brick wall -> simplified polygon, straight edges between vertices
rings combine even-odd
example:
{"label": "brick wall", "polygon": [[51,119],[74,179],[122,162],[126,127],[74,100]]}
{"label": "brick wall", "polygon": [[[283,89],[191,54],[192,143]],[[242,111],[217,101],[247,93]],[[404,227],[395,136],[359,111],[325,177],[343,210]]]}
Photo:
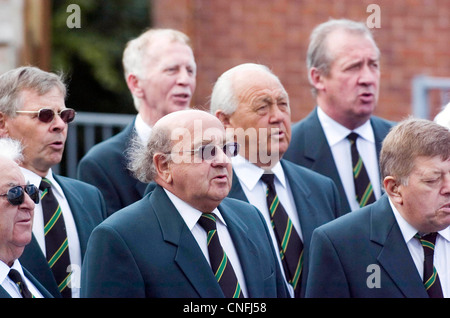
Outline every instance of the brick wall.
{"label": "brick wall", "polygon": [[[315,105],[308,83],[305,62],[309,34],[316,25],[330,18],[346,18],[366,22],[371,13],[366,11],[369,4],[377,4],[381,10],[381,28],[374,29],[374,35],[382,54],[380,100],[375,114],[393,120],[399,120],[412,113],[411,82],[415,75],[424,75],[450,78],[450,0],[347,0],[343,1],[315,0],[153,0],[153,15],[154,26],[176,28],[188,34],[193,41],[198,68],[197,88],[193,103],[197,107],[208,108],[208,98],[211,92],[212,86],[219,75],[229,68],[244,62],[254,62],[266,64],[279,76],[290,96],[292,111],[292,120],[296,121],[308,114]],[[439,111],[441,99],[431,94],[432,116]]]}

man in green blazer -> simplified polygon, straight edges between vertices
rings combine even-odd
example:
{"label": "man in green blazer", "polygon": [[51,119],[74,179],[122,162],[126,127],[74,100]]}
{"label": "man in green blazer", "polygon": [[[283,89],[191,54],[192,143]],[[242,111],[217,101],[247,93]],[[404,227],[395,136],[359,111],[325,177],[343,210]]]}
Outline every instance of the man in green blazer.
{"label": "man in green blazer", "polygon": [[[265,298],[270,297],[287,297],[287,292],[267,228],[258,211],[249,204],[226,197],[230,189],[232,175],[230,157],[237,154],[238,146],[235,142],[226,142],[225,130],[219,120],[206,112],[195,110],[183,110],[166,115],[154,125],[148,146],[133,148],[130,168],[140,180],[147,182],[153,180],[157,183],[152,192],[137,202],[115,213],[97,227],[93,232],[89,241],[82,273],[82,297],[174,297],[187,298],[210,297],[216,298],[237,296]],[[214,254],[220,250],[229,276],[214,275]],[[199,221],[205,217],[216,219],[217,230],[207,233]],[[218,237],[221,248],[210,251],[211,242]],[[227,293],[227,286],[232,283],[238,293],[231,295]]]}
{"label": "man in green blazer", "polygon": [[[233,137],[241,144],[239,156],[232,158],[233,172],[233,182],[229,197],[243,200],[256,206],[265,220],[273,239],[274,248],[278,249],[277,232],[272,226],[273,219],[270,215],[266,199],[267,184],[262,180],[265,174],[275,174],[274,183],[280,201],[292,221],[294,229],[301,237],[303,245],[303,263],[299,282],[294,289],[293,284],[287,284],[292,296],[299,297],[304,296],[304,289],[309,268],[308,264],[310,239],[315,228],[341,215],[339,194],[335,185],[331,179],[282,159],[290,140],[290,108],[288,95],[278,78],[265,65],[246,63],[232,68],[220,76],[215,85],[211,97],[211,110],[223,123],[227,130],[235,132]],[[283,264],[280,256],[279,263]]]}

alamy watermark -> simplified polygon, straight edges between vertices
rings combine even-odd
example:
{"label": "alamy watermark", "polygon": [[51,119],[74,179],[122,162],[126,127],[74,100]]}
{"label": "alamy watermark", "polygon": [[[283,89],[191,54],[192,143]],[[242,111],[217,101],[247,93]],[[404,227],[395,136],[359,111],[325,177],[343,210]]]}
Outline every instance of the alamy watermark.
{"label": "alamy watermark", "polygon": [[[81,28],[81,9],[79,5],[75,4],[71,4],[67,6],[66,13],[70,13],[66,20],[66,26],[70,29]],[[374,28],[381,28],[381,7],[377,4],[369,4],[366,9],[366,13],[371,13],[366,20],[366,26],[371,29]]]}

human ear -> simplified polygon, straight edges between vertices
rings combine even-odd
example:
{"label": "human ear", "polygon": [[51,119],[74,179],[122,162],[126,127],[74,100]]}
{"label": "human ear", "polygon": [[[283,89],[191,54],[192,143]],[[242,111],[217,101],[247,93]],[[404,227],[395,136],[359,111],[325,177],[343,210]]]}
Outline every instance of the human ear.
{"label": "human ear", "polygon": [[167,155],[159,153],[158,153],[154,155],[153,160],[154,166],[156,170],[159,179],[163,181],[164,183],[169,184],[173,181],[170,166],[170,159],[169,161]]}
{"label": "human ear", "polygon": [[403,203],[403,201],[400,182],[394,177],[390,176],[388,176],[384,178],[383,183],[385,189],[390,198],[394,203],[401,204]]}
{"label": "human ear", "polygon": [[127,85],[131,93],[135,96],[139,98],[143,98],[143,97],[144,92],[140,84],[140,81],[138,77],[134,74],[129,74],[126,79]]}
{"label": "human ear", "polygon": [[309,70],[310,74],[311,83],[315,88],[317,90],[324,90],[325,87],[323,81],[323,77],[322,72],[318,69],[314,67],[313,67]]}
{"label": "human ear", "polygon": [[230,119],[231,115],[229,115],[225,114],[222,110],[217,110],[215,114],[216,117],[221,121],[225,128],[230,128],[231,126]]}
{"label": "human ear", "polygon": [[5,114],[1,112],[0,113],[0,137],[4,138],[5,137],[9,137],[9,135],[7,127],[7,119]]}

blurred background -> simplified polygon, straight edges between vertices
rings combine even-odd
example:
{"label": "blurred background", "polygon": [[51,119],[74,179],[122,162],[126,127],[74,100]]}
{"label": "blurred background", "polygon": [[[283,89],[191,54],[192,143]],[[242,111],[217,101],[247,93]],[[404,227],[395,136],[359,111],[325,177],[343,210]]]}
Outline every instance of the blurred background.
{"label": "blurred background", "polygon": [[[124,80],[121,59],[126,42],[150,27],[170,27],[184,32],[192,39],[198,69],[197,86],[192,105],[197,108],[208,109],[208,101],[213,84],[219,75],[231,67],[246,62],[255,62],[267,65],[279,76],[290,96],[293,123],[300,120],[316,106],[308,83],[305,62],[309,34],[316,25],[332,18],[346,18],[364,22],[374,22],[374,11],[369,6],[374,4],[379,8],[378,25],[372,29],[381,53],[381,82],[379,103],[375,114],[390,120],[398,121],[410,115],[432,119],[450,99],[450,0],[348,0],[342,1],[316,0],[81,0],[0,0],[0,73],[22,65],[34,65],[48,71],[66,73],[70,92],[65,105],[76,109],[79,114],[75,125],[88,125],[102,122],[102,114],[123,114],[124,123],[135,113],[131,97]],[[76,156],[80,157],[93,144],[117,132],[125,124],[117,118],[118,126],[101,132],[91,127],[91,132],[73,133]],[[78,27],[70,27],[74,20],[72,4],[79,6],[80,19]],[[84,112],[89,112],[87,121],[84,117]],[[116,121],[115,117],[106,121]]]}

